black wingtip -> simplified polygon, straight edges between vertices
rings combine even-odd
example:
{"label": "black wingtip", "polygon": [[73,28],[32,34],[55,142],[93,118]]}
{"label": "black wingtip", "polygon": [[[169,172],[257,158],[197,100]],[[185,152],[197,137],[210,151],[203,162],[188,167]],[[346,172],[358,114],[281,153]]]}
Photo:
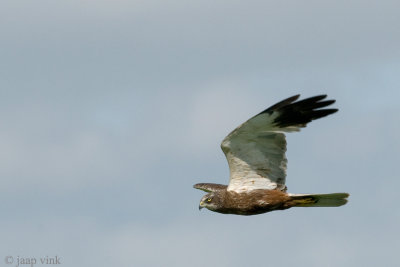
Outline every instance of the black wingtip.
{"label": "black wingtip", "polygon": [[300,94],[298,94],[293,96],[292,96],[281,101],[268,108],[260,113],[258,114],[267,113],[271,113],[275,110],[280,109],[280,108],[288,105],[296,101],[300,96]]}
{"label": "black wingtip", "polygon": [[328,96],[325,94],[323,94],[307,98],[302,100],[296,101],[300,96],[299,94],[281,101],[262,112],[262,113],[269,112],[267,113],[279,112],[279,116],[275,118],[274,123],[280,127],[294,126],[298,125],[304,127],[308,123],[312,121],[329,115],[334,113],[338,111],[338,109],[322,109],[336,102],[333,100],[324,100]]}

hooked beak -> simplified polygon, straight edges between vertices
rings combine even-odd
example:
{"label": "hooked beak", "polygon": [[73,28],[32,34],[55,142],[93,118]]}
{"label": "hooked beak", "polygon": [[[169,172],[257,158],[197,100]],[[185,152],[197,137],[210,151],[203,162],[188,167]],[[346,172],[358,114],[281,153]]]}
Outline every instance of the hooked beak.
{"label": "hooked beak", "polygon": [[201,201],[199,205],[199,211],[203,208],[204,208],[203,204],[204,206],[204,202]]}

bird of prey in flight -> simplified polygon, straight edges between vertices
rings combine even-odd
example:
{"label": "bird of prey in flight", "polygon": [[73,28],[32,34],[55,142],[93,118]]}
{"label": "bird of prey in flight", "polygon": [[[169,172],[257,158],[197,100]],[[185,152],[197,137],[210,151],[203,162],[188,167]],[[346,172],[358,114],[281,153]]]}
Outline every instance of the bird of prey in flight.
{"label": "bird of prey in flight", "polygon": [[324,108],[336,102],[333,100],[325,100],[326,95],[320,95],[298,101],[299,95],[295,95],[272,106],[243,123],[225,137],[220,145],[228,161],[230,172],[230,180],[228,185],[208,183],[201,183],[194,185],[194,188],[208,192],[200,201],[199,209],[206,208],[212,211],[226,214],[249,215],[261,214],[275,210],[282,210],[294,207],[338,207],[347,203],[348,193],[312,194],[295,194],[287,193],[287,188],[285,184],[287,159],[285,155],[286,149],[286,142],[285,133],[298,131],[312,121],[329,115],[338,111],[338,109]]}

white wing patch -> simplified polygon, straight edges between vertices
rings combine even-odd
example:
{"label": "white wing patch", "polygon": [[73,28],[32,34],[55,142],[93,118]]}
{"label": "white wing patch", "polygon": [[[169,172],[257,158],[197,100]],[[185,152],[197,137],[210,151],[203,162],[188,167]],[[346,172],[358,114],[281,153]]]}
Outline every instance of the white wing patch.
{"label": "white wing patch", "polygon": [[221,146],[227,158],[230,170],[230,182],[227,190],[234,191],[239,193],[249,191],[256,189],[285,189],[286,168],[287,160],[285,156],[286,148],[286,142],[284,134],[281,132],[288,131],[298,131],[299,127],[278,128],[272,122],[278,115],[276,111],[271,114],[264,113],[252,118],[237,128],[223,140]]}
{"label": "white wing patch", "polygon": [[285,155],[286,149],[286,139],[284,133],[298,131],[312,121],[329,115],[338,111],[337,109],[321,109],[334,103],[336,100],[324,100],[327,95],[320,95],[294,102],[299,98],[299,94],[279,102],[251,118],[231,132],[221,143],[221,147],[226,156],[230,170],[230,181],[227,190],[240,193],[257,189],[276,189],[285,190],[286,170],[287,160]]}

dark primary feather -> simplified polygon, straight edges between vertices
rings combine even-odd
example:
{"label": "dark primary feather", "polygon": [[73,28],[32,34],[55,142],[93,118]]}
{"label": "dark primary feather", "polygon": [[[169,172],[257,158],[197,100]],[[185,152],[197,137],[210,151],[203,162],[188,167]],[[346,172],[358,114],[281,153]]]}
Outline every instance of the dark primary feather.
{"label": "dark primary feather", "polygon": [[300,96],[300,94],[297,94],[297,95],[290,97],[279,102],[268,108],[259,114],[265,113],[267,112],[271,114],[273,111],[278,109],[284,106],[286,106],[297,100]]}
{"label": "dark primary feather", "polygon": [[274,122],[277,126],[282,127],[292,126],[296,125],[303,126],[312,121],[329,115],[338,111],[338,109],[320,109],[332,105],[336,100],[330,100],[320,101],[327,97],[327,95],[320,95],[308,98],[295,102],[299,97],[301,95],[296,95],[286,99],[272,106],[260,113],[260,114],[267,113],[271,114],[274,112],[279,112],[279,116],[275,118]]}

